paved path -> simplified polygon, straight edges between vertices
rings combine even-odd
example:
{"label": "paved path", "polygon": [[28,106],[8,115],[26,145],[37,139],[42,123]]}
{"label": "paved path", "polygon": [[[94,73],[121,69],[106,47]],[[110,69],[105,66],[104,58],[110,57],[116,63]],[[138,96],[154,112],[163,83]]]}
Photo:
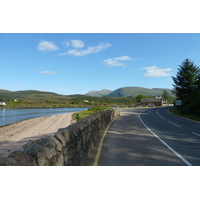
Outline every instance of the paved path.
{"label": "paved path", "polygon": [[[98,164],[100,166],[177,166],[200,165],[200,136],[193,134],[194,133],[198,134],[198,130],[200,130],[200,125],[180,118],[170,114],[167,112],[167,108],[137,108],[133,109],[121,109],[121,117],[117,119],[112,123],[105,136]],[[182,132],[189,129],[192,133],[189,136],[188,133],[181,134]],[[180,129],[183,123],[185,128]]]}

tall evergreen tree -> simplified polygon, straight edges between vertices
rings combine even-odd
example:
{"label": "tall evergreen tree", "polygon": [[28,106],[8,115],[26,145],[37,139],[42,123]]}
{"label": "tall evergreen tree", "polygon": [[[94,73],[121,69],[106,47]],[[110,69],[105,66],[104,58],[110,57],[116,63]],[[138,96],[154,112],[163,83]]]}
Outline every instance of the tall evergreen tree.
{"label": "tall evergreen tree", "polygon": [[200,116],[200,74],[199,76],[199,80],[197,81],[198,83],[197,90],[195,92],[194,97],[195,95],[193,104],[194,106],[194,113]]}
{"label": "tall evergreen tree", "polygon": [[176,94],[176,96],[178,99],[182,99],[183,103],[183,108],[185,107],[184,113],[185,112],[193,112],[194,108],[194,103],[195,95],[198,90],[199,79],[200,75],[200,69],[192,62],[188,59],[186,59],[183,63],[182,61],[182,65],[179,65],[178,71],[176,77],[172,77],[172,78],[174,82],[173,87],[174,87],[172,92]]}
{"label": "tall evergreen tree", "polygon": [[172,78],[174,82],[173,87],[173,93],[175,93],[177,98],[183,99],[188,96],[196,90],[198,86],[198,82],[200,73],[200,69],[192,62],[188,59],[187,59],[181,64],[183,65],[179,65],[179,68],[176,77],[172,77]]}

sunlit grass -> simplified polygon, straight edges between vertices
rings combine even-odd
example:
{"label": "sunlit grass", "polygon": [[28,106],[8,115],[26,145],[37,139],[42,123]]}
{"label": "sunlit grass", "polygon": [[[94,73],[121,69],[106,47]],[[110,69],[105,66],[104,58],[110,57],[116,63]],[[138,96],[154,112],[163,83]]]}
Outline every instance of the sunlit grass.
{"label": "sunlit grass", "polygon": [[200,123],[200,117],[198,115],[190,114],[182,114],[178,111],[176,107],[173,107],[169,109],[170,112],[176,115],[190,119],[197,121],[199,121]]}
{"label": "sunlit grass", "polygon": [[79,112],[74,114],[73,117],[74,120],[78,121],[85,118],[90,115],[97,113],[101,111],[110,109],[110,107],[106,107],[100,106],[98,107],[94,107],[87,109],[89,110],[81,111]]}

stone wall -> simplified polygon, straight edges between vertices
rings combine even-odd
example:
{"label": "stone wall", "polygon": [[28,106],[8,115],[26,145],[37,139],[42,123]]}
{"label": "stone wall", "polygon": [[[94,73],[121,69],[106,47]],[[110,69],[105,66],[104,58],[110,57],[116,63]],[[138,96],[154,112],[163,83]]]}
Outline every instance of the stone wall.
{"label": "stone wall", "polygon": [[0,166],[83,166],[88,156],[89,151],[93,146],[97,139],[104,131],[111,121],[120,116],[120,111],[116,109],[109,109],[111,110],[102,111],[96,114],[91,115],[84,119],[83,119],[76,123],[65,128],[60,129],[52,136],[32,141],[26,144],[23,151],[14,151],[7,156],[9,157],[0,157]]}

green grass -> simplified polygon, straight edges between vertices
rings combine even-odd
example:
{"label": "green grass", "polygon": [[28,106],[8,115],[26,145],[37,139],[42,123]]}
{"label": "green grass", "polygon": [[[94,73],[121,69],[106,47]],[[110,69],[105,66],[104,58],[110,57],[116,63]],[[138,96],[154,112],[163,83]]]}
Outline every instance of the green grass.
{"label": "green grass", "polygon": [[78,121],[85,118],[90,115],[97,113],[101,111],[110,109],[112,108],[108,107],[98,106],[99,107],[94,107],[87,109],[89,110],[81,111],[79,112],[74,114],[73,117],[74,120]]}
{"label": "green grass", "polygon": [[170,112],[176,115],[190,119],[197,121],[199,121],[200,123],[200,117],[196,115],[192,114],[188,115],[190,114],[180,114],[178,110],[177,111],[176,107],[173,107],[169,109]]}

